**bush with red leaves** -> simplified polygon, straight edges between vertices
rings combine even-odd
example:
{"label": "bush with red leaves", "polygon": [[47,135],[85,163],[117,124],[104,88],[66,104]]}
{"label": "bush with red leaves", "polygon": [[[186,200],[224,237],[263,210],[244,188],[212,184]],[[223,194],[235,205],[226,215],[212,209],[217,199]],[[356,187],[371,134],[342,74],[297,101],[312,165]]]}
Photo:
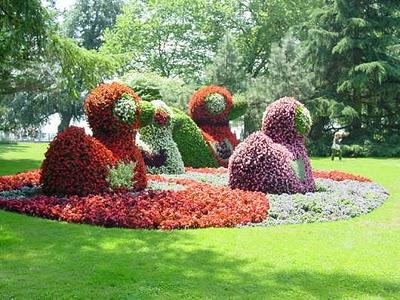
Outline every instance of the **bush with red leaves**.
{"label": "bush with red leaves", "polygon": [[42,165],[42,171],[40,180],[44,193],[50,195],[83,195],[101,193],[106,192],[110,190],[109,185],[106,179],[109,171],[110,167],[115,165],[116,161],[112,152],[108,149],[96,139],[90,136],[86,135],[83,128],[71,126],[58,134],[50,144],[49,148],[45,155],[45,159]]}
{"label": "bush with red leaves", "polygon": [[2,191],[13,190],[18,189],[24,186],[34,186],[39,184],[41,171],[39,169],[35,170],[19,173],[15,175],[1,176],[0,177],[0,191]]}
{"label": "bush with red leaves", "polygon": [[365,177],[339,171],[333,170],[335,171],[313,171],[313,176],[317,178],[322,178],[331,179],[335,181],[354,180],[354,181],[367,182],[371,182],[371,180]]}
{"label": "bush with red leaves", "polygon": [[114,155],[118,160],[127,163],[132,161],[136,163],[134,181],[134,190],[140,190],[145,188],[147,184],[146,173],[146,169],[143,158],[140,151],[135,144],[136,134],[138,128],[140,124],[140,109],[136,109],[136,120],[132,123],[125,123],[118,119],[113,112],[115,103],[122,98],[129,99],[126,96],[130,97],[138,105],[141,98],[135,94],[133,90],[126,86],[119,83],[114,82],[109,84],[102,84],[95,88],[88,96],[85,101],[84,106],[88,121],[93,131],[93,136],[106,146]]}

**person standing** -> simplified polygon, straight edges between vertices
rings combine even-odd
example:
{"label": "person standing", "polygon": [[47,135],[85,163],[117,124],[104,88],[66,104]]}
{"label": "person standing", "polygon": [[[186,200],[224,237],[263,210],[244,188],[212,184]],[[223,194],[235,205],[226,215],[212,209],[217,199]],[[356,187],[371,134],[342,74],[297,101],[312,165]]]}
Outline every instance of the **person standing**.
{"label": "person standing", "polygon": [[338,156],[340,161],[342,158],[342,156],[341,143],[344,137],[348,136],[348,133],[341,131],[335,132],[331,148],[332,153],[331,156],[331,160],[333,161],[336,155],[337,156]]}

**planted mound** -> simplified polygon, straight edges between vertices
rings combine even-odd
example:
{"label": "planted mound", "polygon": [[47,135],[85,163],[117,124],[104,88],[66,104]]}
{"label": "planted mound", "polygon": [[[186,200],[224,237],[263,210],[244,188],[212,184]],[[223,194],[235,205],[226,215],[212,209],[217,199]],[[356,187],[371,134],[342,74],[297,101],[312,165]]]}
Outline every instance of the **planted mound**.
{"label": "planted mound", "polygon": [[107,178],[109,172],[109,168],[114,165],[116,161],[111,151],[93,137],[86,135],[83,128],[74,127],[70,127],[57,135],[55,139],[51,142],[42,165],[42,171],[40,181],[44,193],[48,195],[83,195],[101,193],[106,192],[110,190]]}
{"label": "planted mound", "polygon": [[189,103],[189,113],[191,117],[198,125],[207,124],[226,124],[228,121],[229,112],[233,106],[232,96],[228,90],[222,87],[221,86],[210,86],[204,87],[198,90],[193,94]]}
{"label": "planted mound", "polygon": [[[217,160],[220,166],[227,167],[229,158],[232,154],[234,149],[238,144],[239,142],[231,130],[229,124],[230,117],[238,115],[237,113],[230,114],[235,109],[232,97],[229,91],[222,87],[216,86],[208,86],[198,90],[193,94],[189,104],[189,112],[191,117],[201,129],[204,138],[208,144],[213,155]],[[240,104],[240,108],[235,111],[243,111],[244,106]]]}

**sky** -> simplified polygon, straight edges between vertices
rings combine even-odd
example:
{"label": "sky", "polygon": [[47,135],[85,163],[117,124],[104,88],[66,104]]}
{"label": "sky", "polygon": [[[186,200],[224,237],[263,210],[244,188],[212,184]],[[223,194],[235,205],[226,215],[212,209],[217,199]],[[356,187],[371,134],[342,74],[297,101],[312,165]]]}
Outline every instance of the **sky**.
{"label": "sky", "polygon": [[57,9],[62,10],[63,10],[70,7],[70,6],[74,4],[75,0],[56,0],[56,5]]}

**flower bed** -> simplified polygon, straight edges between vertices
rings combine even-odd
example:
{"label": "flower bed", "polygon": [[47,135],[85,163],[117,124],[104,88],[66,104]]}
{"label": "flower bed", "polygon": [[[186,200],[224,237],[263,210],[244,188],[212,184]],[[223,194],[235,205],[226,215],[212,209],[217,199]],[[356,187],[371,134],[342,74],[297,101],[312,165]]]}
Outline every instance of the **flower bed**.
{"label": "flower bed", "polygon": [[186,173],[173,175],[148,175],[149,189],[134,193],[122,193],[91,195],[82,197],[74,196],[59,198],[42,195],[38,184],[41,173],[37,170],[10,176],[0,177],[0,208],[25,214],[77,223],[85,223],[110,227],[145,228],[171,229],[182,228],[249,226],[268,226],[286,224],[332,221],[350,218],[367,213],[381,205],[388,195],[384,188],[364,177],[337,171],[313,171],[316,178],[317,189],[316,193],[296,194],[266,195],[259,192],[250,192],[237,189],[233,190],[228,187],[228,174],[225,168],[204,168],[198,169],[186,168]]}
{"label": "flower bed", "polygon": [[[110,227],[145,228],[171,229],[178,228],[221,227],[230,227],[251,222],[259,222],[266,218],[269,207],[268,200],[264,194],[256,192],[249,192],[238,190],[232,190],[227,187],[219,187],[200,182],[196,180],[173,178],[155,175],[149,175],[150,182],[169,183],[172,189],[160,190],[156,189],[135,193],[123,193],[90,195],[82,197],[76,196],[61,198],[47,196],[27,191],[25,197],[21,197],[21,192],[14,191],[0,192],[0,208],[29,215],[77,223],[85,223]],[[11,175],[4,181],[13,180]],[[20,178],[25,179],[22,175],[16,175]],[[179,184],[180,188],[174,188]],[[13,186],[20,186],[14,183]]]}

